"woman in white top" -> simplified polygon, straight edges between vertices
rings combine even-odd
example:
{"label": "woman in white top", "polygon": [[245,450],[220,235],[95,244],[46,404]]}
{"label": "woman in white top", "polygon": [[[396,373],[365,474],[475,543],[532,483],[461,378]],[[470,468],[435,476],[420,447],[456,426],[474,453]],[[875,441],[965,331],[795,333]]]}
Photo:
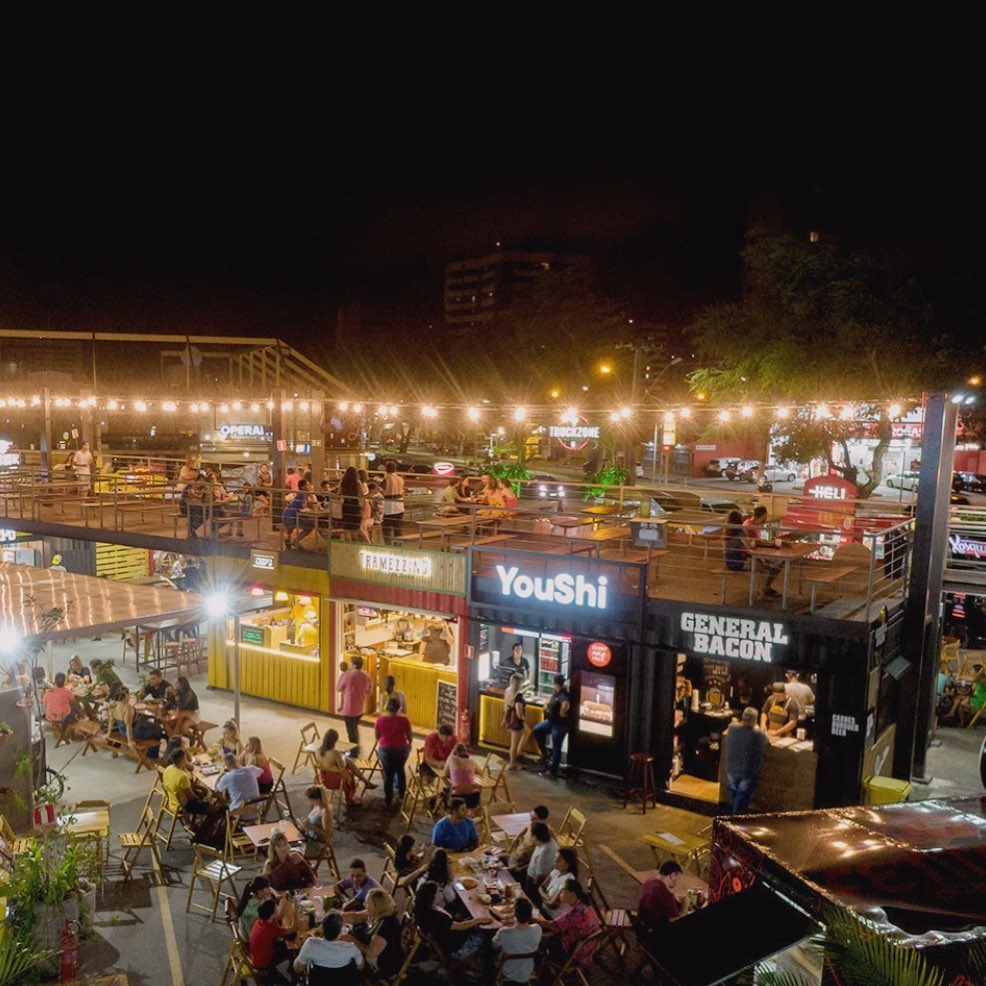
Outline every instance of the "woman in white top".
{"label": "woman in white top", "polygon": [[541,901],[540,910],[543,916],[549,920],[554,918],[567,908],[561,900],[561,892],[570,880],[578,878],[578,859],[575,851],[570,848],[561,848],[557,853],[554,862],[554,868],[542,883],[539,889]]}
{"label": "woman in white top", "polygon": [[331,843],[334,827],[334,821],[332,811],[322,786],[313,785],[306,788],[305,795],[309,802],[310,810],[306,816],[303,824],[298,826],[304,832],[306,839],[310,844],[310,851],[305,854],[309,856],[321,854],[322,845]]}

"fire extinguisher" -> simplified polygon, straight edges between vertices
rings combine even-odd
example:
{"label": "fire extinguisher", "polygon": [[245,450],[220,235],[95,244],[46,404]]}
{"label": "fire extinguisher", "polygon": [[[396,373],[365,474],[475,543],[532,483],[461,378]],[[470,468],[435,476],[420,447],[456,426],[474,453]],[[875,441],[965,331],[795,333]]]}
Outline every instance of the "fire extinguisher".
{"label": "fire extinguisher", "polygon": [[459,712],[458,731],[458,741],[465,745],[469,746],[471,742],[471,716],[468,709],[464,708]]}
{"label": "fire extinguisher", "polygon": [[78,939],[77,935],[78,925],[73,921],[66,920],[60,939],[61,948],[60,981],[65,982],[75,979],[77,975],[78,957]]}

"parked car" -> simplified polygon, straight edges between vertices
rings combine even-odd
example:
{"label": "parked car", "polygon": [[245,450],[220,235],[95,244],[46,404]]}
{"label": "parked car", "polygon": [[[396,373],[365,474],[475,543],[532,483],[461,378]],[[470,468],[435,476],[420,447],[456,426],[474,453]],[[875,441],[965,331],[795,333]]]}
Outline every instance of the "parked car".
{"label": "parked car", "polygon": [[[766,483],[781,482],[795,482],[799,471],[793,466],[774,463],[767,465],[764,469],[763,481]],[[754,468],[743,473],[741,478],[749,482],[755,482],[758,470]]]}
{"label": "parked car", "polygon": [[672,493],[667,491],[659,490],[650,494],[652,502],[652,515],[656,506],[658,513],[664,512],[671,513],[683,510],[698,511],[724,516],[732,510],[738,510],[742,512],[743,508],[736,502],[715,497],[705,497],[688,492],[678,491]]}
{"label": "parked car", "polygon": [[957,492],[971,492],[982,493],[986,492],[986,476],[969,472],[960,471],[953,474],[952,487]]}
{"label": "parked car", "polygon": [[738,458],[724,457],[726,458],[714,458],[709,461],[704,468],[704,475],[711,477],[719,477],[723,475],[726,468],[733,466],[740,461]]}
{"label": "parked car", "polygon": [[755,474],[760,464],[759,460],[738,460],[726,468],[722,474],[729,480],[735,480],[743,478],[747,473],[751,473]]}
{"label": "parked car", "polygon": [[547,474],[534,474],[530,479],[522,482],[520,486],[520,496],[526,498],[564,498],[566,494],[565,486],[555,477]]}
{"label": "parked car", "polygon": [[885,485],[891,488],[907,490],[916,490],[918,486],[919,474],[917,470],[910,470],[900,473],[894,472],[887,475],[884,480]]}

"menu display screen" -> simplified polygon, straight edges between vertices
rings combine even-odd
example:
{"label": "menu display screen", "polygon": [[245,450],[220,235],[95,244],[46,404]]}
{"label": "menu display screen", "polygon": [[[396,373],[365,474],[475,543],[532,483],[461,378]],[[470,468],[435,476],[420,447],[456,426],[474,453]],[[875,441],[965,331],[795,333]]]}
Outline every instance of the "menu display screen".
{"label": "menu display screen", "polygon": [[579,716],[578,727],[583,732],[610,738],[614,735],[614,712],[615,680],[614,676],[587,672],[581,674],[579,705]]}

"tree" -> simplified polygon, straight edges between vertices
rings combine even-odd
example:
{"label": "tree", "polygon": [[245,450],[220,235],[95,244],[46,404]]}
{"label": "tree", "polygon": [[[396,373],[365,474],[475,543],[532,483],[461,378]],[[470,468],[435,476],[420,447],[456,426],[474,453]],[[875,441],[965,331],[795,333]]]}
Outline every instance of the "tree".
{"label": "tree", "polygon": [[950,375],[949,340],[936,332],[932,309],[908,272],[886,261],[860,253],[844,253],[833,242],[814,243],[752,227],[742,254],[746,270],[746,289],[742,299],[706,308],[689,328],[703,365],[688,377],[693,392],[704,391],[710,400],[754,405],[788,403],[803,409],[785,424],[768,411],[756,411],[746,424],[759,439],[762,470],[773,437],[790,435],[789,450],[824,455],[831,461],[830,446],[860,435],[863,427],[803,410],[814,402],[833,400],[856,403],[873,419],[866,429],[877,439],[872,466],[858,484],[861,496],[867,496],[879,482],[881,461],[891,438],[890,406],[904,398],[944,384]]}

